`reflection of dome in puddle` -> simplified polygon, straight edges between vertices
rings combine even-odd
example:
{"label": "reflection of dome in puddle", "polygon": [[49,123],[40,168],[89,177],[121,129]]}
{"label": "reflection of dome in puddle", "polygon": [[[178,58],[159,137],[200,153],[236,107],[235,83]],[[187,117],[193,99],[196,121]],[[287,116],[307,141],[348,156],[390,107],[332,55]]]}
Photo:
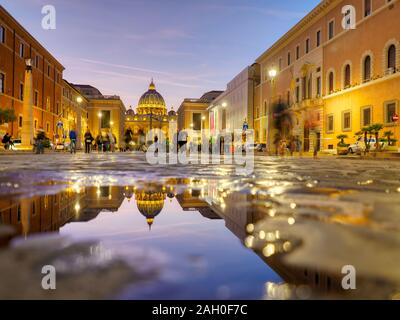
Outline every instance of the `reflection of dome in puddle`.
{"label": "reflection of dome in puddle", "polygon": [[138,209],[141,214],[145,217],[150,229],[154,221],[154,218],[162,211],[166,197],[166,194],[161,191],[148,191],[140,190],[135,193],[135,197]]}

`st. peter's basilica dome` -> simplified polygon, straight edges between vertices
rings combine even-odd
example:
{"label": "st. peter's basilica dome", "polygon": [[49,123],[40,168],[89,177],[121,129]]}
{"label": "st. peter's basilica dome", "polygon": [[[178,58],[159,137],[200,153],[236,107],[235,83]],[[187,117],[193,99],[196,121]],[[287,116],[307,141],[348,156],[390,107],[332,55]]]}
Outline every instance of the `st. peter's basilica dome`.
{"label": "st. peter's basilica dome", "polygon": [[153,81],[151,81],[148,91],[143,94],[140,99],[137,108],[137,113],[141,115],[147,114],[162,115],[167,115],[167,108],[164,99],[161,94],[156,91],[155,85]]}

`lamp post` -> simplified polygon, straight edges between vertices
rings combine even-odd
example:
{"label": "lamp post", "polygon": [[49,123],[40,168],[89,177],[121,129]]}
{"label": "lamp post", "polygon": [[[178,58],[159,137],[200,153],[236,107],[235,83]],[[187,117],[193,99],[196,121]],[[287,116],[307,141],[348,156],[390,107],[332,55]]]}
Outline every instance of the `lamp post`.
{"label": "lamp post", "polygon": [[275,80],[277,75],[277,70],[273,68],[269,70],[268,74],[270,78],[271,84],[271,94],[270,101],[271,101],[268,112],[267,127],[267,131],[268,139],[266,136],[266,141],[268,141],[268,144],[271,145],[272,141],[271,133],[272,129],[272,115],[273,111],[271,107],[274,101],[276,93],[275,94],[276,86]]}
{"label": "lamp post", "polygon": [[76,124],[76,128],[77,140],[76,145],[80,147],[78,148],[81,148],[81,143],[82,125],[82,119],[81,108],[81,104],[83,101],[82,97],[80,96],[79,95],[76,99],[78,106],[76,114],[77,114]]}
{"label": "lamp post", "polygon": [[21,134],[21,143],[23,148],[30,149],[33,144],[33,94],[32,89],[33,91],[32,68],[32,59],[26,59],[25,61],[26,65],[24,81],[23,98],[23,118]]}

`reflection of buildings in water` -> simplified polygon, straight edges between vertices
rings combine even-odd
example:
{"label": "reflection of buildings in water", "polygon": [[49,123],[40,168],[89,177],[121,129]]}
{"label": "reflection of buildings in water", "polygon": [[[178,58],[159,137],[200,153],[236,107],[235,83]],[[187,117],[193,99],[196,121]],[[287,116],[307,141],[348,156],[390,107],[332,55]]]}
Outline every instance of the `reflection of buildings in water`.
{"label": "reflection of buildings in water", "polygon": [[123,200],[122,191],[119,187],[106,187],[99,191],[99,188],[93,187],[82,188],[78,193],[70,187],[63,192],[53,195],[38,196],[27,199],[0,199],[0,223],[11,225],[16,229],[16,233],[26,236],[30,234],[57,231],[67,223],[72,222],[90,221],[95,218],[102,210],[117,211]]}
{"label": "reflection of buildings in water", "polygon": [[145,218],[150,230],[154,222],[155,217],[160,214],[164,206],[164,203],[167,197],[171,199],[175,196],[172,189],[166,187],[159,184],[146,184],[144,187],[134,190],[135,198],[137,207],[139,211]]}
{"label": "reflection of buildings in water", "polygon": [[[225,220],[226,227],[244,243],[249,234],[247,230],[247,225],[254,225],[268,216],[267,212],[254,204],[254,201],[266,201],[266,196],[255,196],[238,192],[226,194],[217,188],[214,188],[207,193],[214,196],[208,199],[211,209]],[[251,246],[252,250],[287,283],[294,285],[294,288],[304,288],[304,286],[326,294],[345,294],[341,286],[342,274],[329,274],[323,270],[319,270],[311,268],[298,268],[284,262],[285,254],[281,252],[266,257],[262,248]],[[289,287],[269,283],[266,287],[266,295],[273,299],[272,293],[280,292]],[[305,296],[296,295],[296,290],[294,290],[294,298],[308,298]],[[317,259],[312,265],[318,265]],[[274,249],[279,247],[276,242]],[[283,238],[278,240],[282,242]],[[269,242],[265,240],[266,245]]]}

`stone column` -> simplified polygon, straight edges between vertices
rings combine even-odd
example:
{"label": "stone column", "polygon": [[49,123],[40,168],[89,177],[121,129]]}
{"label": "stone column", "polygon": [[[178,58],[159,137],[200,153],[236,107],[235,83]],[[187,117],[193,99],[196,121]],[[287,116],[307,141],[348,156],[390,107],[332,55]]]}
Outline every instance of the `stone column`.
{"label": "stone column", "polygon": [[26,62],[25,79],[24,83],[23,100],[23,118],[21,134],[21,141],[22,147],[28,149],[32,148],[33,142],[33,93],[32,70],[31,61],[29,58]]}
{"label": "stone column", "polygon": [[81,149],[82,145],[81,143],[82,139],[81,141],[82,123],[82,113],[80,108],[79,105],[77,111],[76,115],[77,117],[76,122],[76,126],[75,130],[77,135],[77,139],[76,144],[78,149]]}

